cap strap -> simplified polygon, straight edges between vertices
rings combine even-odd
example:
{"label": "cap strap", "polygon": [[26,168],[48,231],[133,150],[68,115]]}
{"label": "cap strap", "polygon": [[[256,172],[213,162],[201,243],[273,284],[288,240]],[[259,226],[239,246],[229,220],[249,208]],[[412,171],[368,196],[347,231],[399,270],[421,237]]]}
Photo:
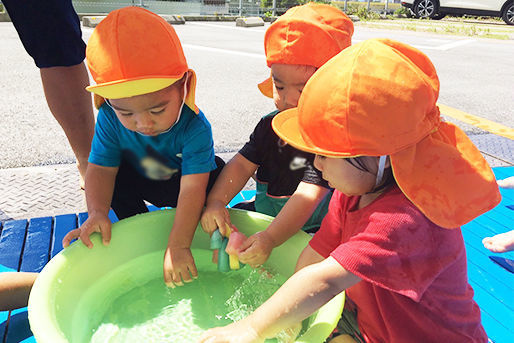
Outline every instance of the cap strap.
{"label": "cap strap", "polygon": [[381,155],[379,159],[378,169],[376,177],[375,188],[382,182],[385,166],[386,161],[387,159],[387,155]]}

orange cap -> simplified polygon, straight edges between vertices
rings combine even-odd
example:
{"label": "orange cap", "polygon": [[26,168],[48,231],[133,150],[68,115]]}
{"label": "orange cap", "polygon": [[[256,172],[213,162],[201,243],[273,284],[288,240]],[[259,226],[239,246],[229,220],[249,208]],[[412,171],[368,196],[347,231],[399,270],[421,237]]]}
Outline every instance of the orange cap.
{"label": "orange cap", "polygon": [[436,102],[439,91],[439,81],[434,67],[428,58],[420,51],[402,43],[383,39],[372,39],[355,45],[341,52],[318,70],[307,83],[299,100],[298,108],[287,110],[275,116],[272,125],[277,134],[286,142],[299,149],[321,155],[335,157],[376,156],[389,155],[394,176],[401,190],[431,221],[444,228],[457,228],[497,205],[501,199],[494,176],[489,166],[479,151],[462,131],[453,124],[440,121],[440,114]]}
{"label": "orange cap", "polygon": [[[314,66],[318,68],[343,49],[351,45],[351,38],[355,29],[350,18],[340,10],[335,7],[329,5],[313,3],[308,3],[301,6],[292,7],[280,17],[267,29],[264,40],[266,59],[269,68],[273,63]],[[273,97],[273,80],[269,78],[257,86],[265,96]]]}
{"label": "orange cap", "polygon": [[111,12],[105,19],[100,22],[93,32],[87,44],[86,55],[89,69],[96,84],[85,89],[95,94],[95,105],[103,104],[103,98],[117,99],[150,93],[167,87],[183,77],[187,71],[191,71],[191,76],[188,81],[188,90],[185,104],[197,113],[194,99],[196,82],[196,77],[193,71],[189,69],[178,37],[173,27],[158,15],[140,7],[126,7]]}

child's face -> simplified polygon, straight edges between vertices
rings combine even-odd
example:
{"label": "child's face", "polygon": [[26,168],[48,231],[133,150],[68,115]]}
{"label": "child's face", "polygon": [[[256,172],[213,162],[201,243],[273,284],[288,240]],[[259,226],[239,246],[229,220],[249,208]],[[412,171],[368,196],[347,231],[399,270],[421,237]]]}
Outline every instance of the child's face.
{"label": "child's face", "polygon": [[314,162],[314,166],[322,172],[322,177],[328,182],[331,187],[335,188],[346,195],[351,196],[363,195],[370,191],[375,187],[376,175],[378,168],[378,157],[361,157],[362,162],[365,164],[369,172],[361,170],[349,163],[343,158],[334,158],[316,155]]}
{"label": "child's face", "polygon": [[273,96],[276,107],[279,111],[282,111],[291,108],[297,107],[299,98],[306,83],[316,70],[316,68],[312,66],[297,65],[279,64],[273,64],[271,67],[273,83]]}
{"label": "child's face", "polygon": [[183,100],[184,84],[184,77],[170,86],[159,91],[127,98],[115,99],[110,99],[109,102],[122,125],[128,129],[149,136],[155,136],[169,129],[177,120]]}

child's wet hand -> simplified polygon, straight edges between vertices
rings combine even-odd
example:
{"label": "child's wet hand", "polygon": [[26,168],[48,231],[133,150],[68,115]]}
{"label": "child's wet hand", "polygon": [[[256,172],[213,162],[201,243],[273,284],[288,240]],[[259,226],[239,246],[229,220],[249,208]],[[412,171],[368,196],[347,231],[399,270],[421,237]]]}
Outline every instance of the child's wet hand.
{"label": "child's wet hand", "polygon": [[206,233],[210,234],[217,229],[219,229],[221,234],[226,237],[226,230],[227,224],[230,228],[232,226],[229,213],[227,209],[223,203],[219,201],[210,201],[207,205],[202,214],[200,221],[201,225],[203,229]]}
{"label": "child's wet hand", "polygon": [[163,270],[164,281],[168,287],[182,286],[185,283],[191,282],[198,277],[198,272],[191,252],[189,248],[176,248],[168,246],[164,255]]}
{"label": "child's wet hand", "polygon": [[102,241],[104,245],[109,245],[111,238],[111,222],[107,215],[100,214],[96,213],[90,213],[88,219],[84,222],[82,226],[67,233],[62,242],[63,247],[65,248],[69,246],[72,240],[76,239],[80,239],[84,245],[85,245],[89,248],[93,248],[93,244],[90,239],[90,235],[95,232],[99,232],[102,237]]}
{"label": "child's wet hand", "polygon": [[250,325],[244,324],[245,322],[243,319],[242,321],[236,322],[224,327],[215,328],[207,330],[200,338],[197,342],[200,343],[259,343],[264,342],[264,339],[260,337]]}
{"label": "child's wet hand", "polygon": [[240,248],[239,258],[240,262],[247,264],[254,268],[260,267],[267,260],[273,249],[275,245],[273,240],[270,234],[266,231],[261,231],[247,238],[243,243]]}

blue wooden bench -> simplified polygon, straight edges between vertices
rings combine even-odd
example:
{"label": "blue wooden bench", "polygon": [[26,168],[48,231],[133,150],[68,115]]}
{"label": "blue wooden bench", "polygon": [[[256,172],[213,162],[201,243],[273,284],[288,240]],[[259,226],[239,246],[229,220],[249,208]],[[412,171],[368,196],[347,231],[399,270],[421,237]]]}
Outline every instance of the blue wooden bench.
{"label": "blue wooden bench", "polygon": [[[475,299],[481,308],[483,324],[492,342],[499,343],[510,343],[514,334],[514,275],[492,261],[489,256],[496,255],[484,248],[481,241],[485,237],[514,229],[514,190],[501,189],[503,200],[497,207],[464,226],[462,230],[467,249],[469,281],[475,291]],[[62,249],[61,240],[69,230],[81,225],[87,219],[87,213],[80,213],[22,220],[11,220],[0,224],[0,272],[9,271],[20,271],[39,272],[50,259]],[[34,342],[28,323],[26,308],[8,312],[0,312],[0,343]],[[498,180],[514,175],[514,166],[493,168]],[[254,195],[255,191],[243,191],[232,200],[229,206],[248,199]],[[514,258],[514,251],[497,256]],[[116,216],[111,211],[111,221],[117,221]],[[154,206],[149,210],[157,210]]]}

